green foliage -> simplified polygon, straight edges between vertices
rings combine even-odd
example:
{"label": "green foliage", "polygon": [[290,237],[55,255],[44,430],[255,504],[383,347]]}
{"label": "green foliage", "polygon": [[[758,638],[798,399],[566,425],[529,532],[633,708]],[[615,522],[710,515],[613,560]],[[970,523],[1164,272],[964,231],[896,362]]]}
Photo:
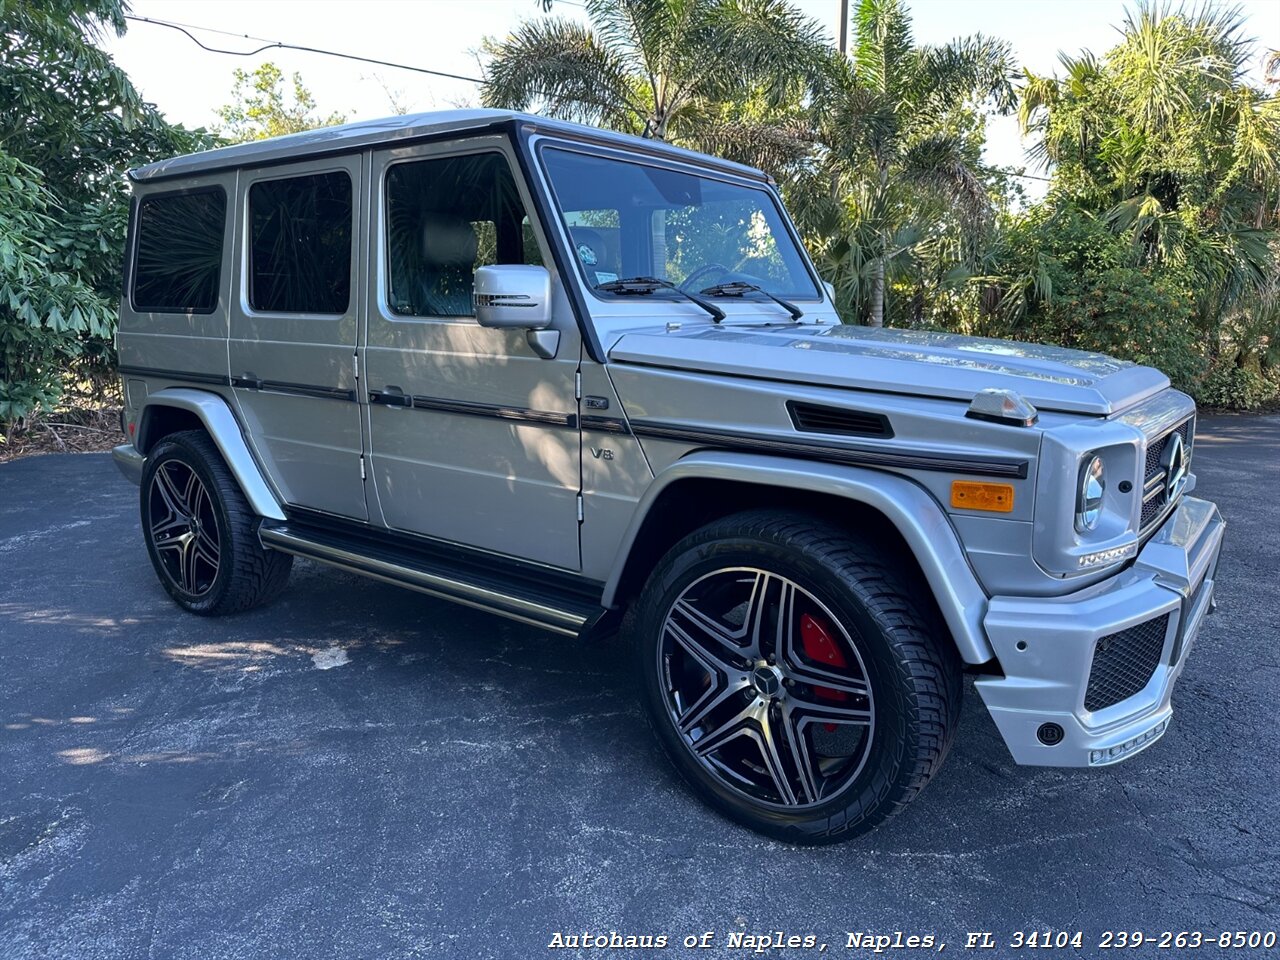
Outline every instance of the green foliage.
{"label": "green foliage", "polygon": [[[879,326],[886,321],[913,322],[921,319],[920,294],[958,268],[971,268],[990,225],[992,183],[980,163],[983,135],[980,109],[988,104],[1001,111],[1013,107],[1013,63],[1008,43],[976,35],[936,47],[915,45],[906,5],[900,0],[861,0],[855,8],[852,59],[832,56],[813,92],[809,115],[817,148],[808,167],[784,182],[806,238],[837,290],[837,302],[846,317]],[[949,257],[949,267],[938,271],[939,257]]]}
{"label": "green foliage", "polygon": [[231,103],[220,107],[216,112],[221,122],[218,133],[233,143],[257,140],[328,126],[346,123],[346,116],[335,112],[325,116],[318,115],[315,98],[302,81],[301,75],[295,72],[287,82],[283,72],[274,63],[264,62],[251,73],[241,69],[235,69]]}
{"label": "green foliage", "polygon": [[1179,389],[1195,391],[1203,365],[1199,344],[1199,334],[1192,323],[1191,297],[1150,276],[1149,272],[1131,267],[1115,267],[1083,276],[1037,310],[1028,315],[1022,337],[1119,357],[1161,369]]}
{"label": "green foliage", "polygon": [[125,169],[158,158],[200,149],[209,143],[207,135],[171,126],[141,98],[120,69],[93,43],[106,30],[124,30],[124,5],[118,0],[0,0],[0,99],[7,107],[0,115],[0,434],[41,406],[55,402],[69,376],[103,380],[115,358],[109,342],[114,332],[128,210],[128,189],[123,176]]}
{"label": "green foliage", "polygon": [[53,201],[35,169],[0,151],[0,424],[20,418],[37,405],[48,405],[58,397],[65,360],[81,355],[84,336],[103,338],[110,334],[114,321],[114,306],[94,291],[75,270],[64,269],[67,262],[83,261],[84,229],[68,237],[49,214]]}
{"label": "green foliage", "polygon": [[1275,270],[1273,251],[1280,172],[1280,100],[1243,82],[1250,51],[1239,9],[1209,5],[1176,9],[1156,3],[1141,3],[1125,22],[1120,42],[1103,56],[1063,57],[1064,78],[1028,76],[1019,111],[1024,130],[1037,138],[1035,153],[1053,167],[1055,185],[1049,204],[1075,205],[1102,218],[1110,231],[1127,243],[1129,263],[1179,274],[1196,290],[1195,317],[1201,329],[1211,335],[1223,317],[1264,287]]}
{"label": "green foliage", "polygon": [[1211,368],[1198,385],[1197,398],[1200,403],[1207,406],[1239,410],[1254,410],[1274,402],[1280,395],[1280,380],[1274,373],[1267,375],[1246,367],[1241,367],[1230,361],[1220,361]]}
{"label": "green foliage", "polygon": [[557,17],[523,22],[503,41],[487,41],[484,47],[488,60],[482,98],[485,106],[535,110],[561,118],[603,125],[659,139],[694,140],[719,126],[737,101],[757,96],[776,106],[797,101],[825,54],[825,40],[819,28],[784,0],[585,0],[590,26]]}

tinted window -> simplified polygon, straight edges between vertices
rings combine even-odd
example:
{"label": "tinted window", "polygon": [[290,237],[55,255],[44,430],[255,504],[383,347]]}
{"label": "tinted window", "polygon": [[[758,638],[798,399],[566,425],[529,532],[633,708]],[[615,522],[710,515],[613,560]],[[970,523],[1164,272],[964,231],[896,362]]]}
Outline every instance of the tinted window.
{"label": "tinted window", "polygon": [[395,313],[412,316],[473,316],[472,294],[476,267],[501,263],[541,263],[541,256],[507,161],[497,153],[400,163],[392,167],[387,174],[389,304]]}
{"label": "tinted window", "polygon": [[136,225],[137,239],[132,300],[134,310],[142,312],[210,312],[217,305],[225,221],[226,197],[220,189],[142,199],[139,207]]}
{"label": "tinted window", "polygon": [[345,171],[255,183],[249,191],[249,213],[251,228],[249,299],[252,309],[260,311],[340,315],[348,310],[350,294],[352,234],[352,183]]}

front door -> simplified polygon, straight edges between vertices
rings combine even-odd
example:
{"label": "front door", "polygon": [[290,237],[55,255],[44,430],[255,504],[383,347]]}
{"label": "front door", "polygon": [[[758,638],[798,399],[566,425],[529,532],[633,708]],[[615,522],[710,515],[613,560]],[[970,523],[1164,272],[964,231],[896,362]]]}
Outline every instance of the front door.
{"label": "front door", "polygon": [[392,528],[575,570],[579,568],[578,495],[581,487],[575,382],[580,350],[579,334],[561,291],[553,327],[561,333],[556,357],[544,360],[531,348],[523,331],[479,327],[472,306],[473,274],[478,266],[500,263],[551,264],[541,233],[526,215],[528,197],[517,177],[508,140],[494,135],[446,145],[429,145],[376,152],[371,171],[375,237],[367,342],[361,358],[361,386],[367,393],[372,485],[384,523]]}
{"label": "front door", "polygon": [[240,173],[237,255],[238,278],[231,311],[229,353],[233,391],[256,451],[287,503],[361,520],[368,519],[362,472],[361,406],[357,401],[355,367],[359,305],[356,255],[361,221],[361,156]]}

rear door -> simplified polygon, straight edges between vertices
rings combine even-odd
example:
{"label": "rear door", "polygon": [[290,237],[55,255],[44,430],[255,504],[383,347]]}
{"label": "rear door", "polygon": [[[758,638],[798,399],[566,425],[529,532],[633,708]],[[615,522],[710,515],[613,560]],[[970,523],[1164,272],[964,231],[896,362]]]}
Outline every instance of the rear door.
{"label": "rear door", "polygon": [[361,406],[357,401],[355,358],[358,324],[358,249],[361,249],[361,155],[240,173],[239,199],[241,216],[236,247],[237,279],[230,316],[229,359],[233,390],[251,441],[287,503],[361,520],[367,519],[362,460]]}
{"label": "rear door", "polygon": [[371,174],[375,262],[368,302],[368,332],[360,379],[371,399],[368,408],[373,485],[383,521],[392,528],[574,570],[579,568],[580,441],[575,384],[581,336],[557,281],[553,327],[561,334],[555,358],[543,358],[530,346],[524,331],[479,327],[471,301],[475,268],[496,263],[551,264],[544,239],[526,212],[532,209],[506,137],[494,136],[374,152]]}

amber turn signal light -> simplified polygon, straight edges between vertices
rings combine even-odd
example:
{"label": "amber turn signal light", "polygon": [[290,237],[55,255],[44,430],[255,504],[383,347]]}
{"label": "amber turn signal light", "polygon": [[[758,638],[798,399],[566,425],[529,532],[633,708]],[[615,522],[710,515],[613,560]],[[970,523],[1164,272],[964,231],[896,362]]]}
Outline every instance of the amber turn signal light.
{"label": "amber turn signal light", "polygon": [[1013,511],[1014,491],[1013,485],[1006,484],[964,481],[953,481],[951,488],[951,506],[962,509],[1006,513]]}

